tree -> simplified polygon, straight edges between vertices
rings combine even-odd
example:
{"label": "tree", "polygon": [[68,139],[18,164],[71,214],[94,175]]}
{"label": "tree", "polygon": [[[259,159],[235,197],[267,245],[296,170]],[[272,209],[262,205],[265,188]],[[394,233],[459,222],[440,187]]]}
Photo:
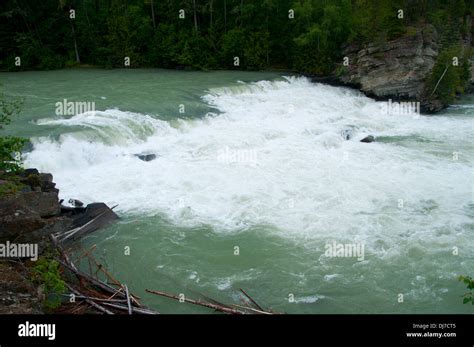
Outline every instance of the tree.
{"label": "tree", "polygon": [[21,152],[26,141],[26,140],[18,137],[10,136],[1,136],[1,132],[5,129],[3,128],[10,123],[12,117],[19,113],[20,109],[21,101],[7,101],[3,92],[0,92],[0,171],[7,173],[15,173],[21,171]]}

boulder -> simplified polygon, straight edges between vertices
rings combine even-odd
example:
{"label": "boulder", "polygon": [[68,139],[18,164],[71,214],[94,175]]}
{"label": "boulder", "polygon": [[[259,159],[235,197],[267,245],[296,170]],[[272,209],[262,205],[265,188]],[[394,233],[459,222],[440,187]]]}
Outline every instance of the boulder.
{"label": "boulder", "polygon": [[60,191],[54,187],[57,185],[53,182],[53,178],[52,174],[47,173],[43,173],[39,175],[40,187],[43,192],[53,192],[57,193]]}
{"label": "boulder", "polygon": [[29,169],[25,169],[21,174],[22,175],[20,176],[27,177],[30,175],[39,175],[39,171],[35,168],[27,168]]}
{"label": "boulder", "polygon": [[55,192],[49,192],[33,191],[31,192],[26,192],[18,194],[10,198],[15,200],[19,205],[26,206],[31,210],[36,213],[40,215],[40,217],[47,217],[58,216],[60,213],[60,207],[58,199],[58,194]]}
{"label": "boulder", "polygon": [[367,136],[360,141],[360,142],[365,143],[370,143],[375,141],[375,137],[371,135],[369,135]]}
{"label": "boulder", "polygon": [[139,158],[141,160],[146,162],[154,160],[157,156],[154,154],[135,154],[135,156]]}
{"label": "boulder", "polygon": [[13,242],[34,231],[43,228],[46,224],[46,222],[38,213],[27,206],[23,205],[14,199],[2,199],[0,202],[0,242],[3,243],[9,240]]}

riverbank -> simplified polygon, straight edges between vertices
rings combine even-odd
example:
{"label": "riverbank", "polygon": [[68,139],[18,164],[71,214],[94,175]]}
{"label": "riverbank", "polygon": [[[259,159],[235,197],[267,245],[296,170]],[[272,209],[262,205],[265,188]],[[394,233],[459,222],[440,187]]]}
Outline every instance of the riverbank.
{"label": "riverbank", "polygon": [[[41,173],[36,169],[27,169],[14,174],[0,173],[0,299],[0,313],[20,314],[29,313],[70,313],[77,312],[86,313],[97,312],[87,306],[63,305],[68,300],[63,296],[75,294],[72,288],[73,282],[71,276],[67,276],[62,262],[70,262],[61,245],[63,242],[68,244],[110,223],[119,218],[104,204],[97,203],[82,207],[82,203],[76,200],[71,202],[77,205],[73,207],[64,206],[58,196],[59,190],[53,180],[53,176],[48,173]],[[74,271],[76,266],[72,265],[69,270]],[[84,285],[83,278],[79,284]]]}
{"label": "riverbank", "polygon": [[[42,194],[57,192],[50,174],[39,174],[36,169],[28,169],[17,175],[3,175],[4,180],[0,181],[0,188],[7,186],[0,195],[0,241],[13,237],[13,242],[7,239],[4,244],[0,243],[0,289],[0,314],[35,314],[50,313],[87,314],[99,313],[108,314],[136,314],[155,315],[159,312],[148,309],[140,302],[140,298],[129,291],[128,286],[118,281],[92,254],[96,246],[84,251],[79,245],[80,254],[77,258],[78,247],[71,247],[71,242],[98,229],[99,225],[91,229],[91,225],[101,218],[101,225],[105,225],[104,218],[104,210],[94,213],[94,218],[87,222],[83,220],[94,206],[89,204],[83,216],[75,218],[78,208],[69,208],[62,205],[61,200],[54,204],[48,195],[47,202],[41,200]],[[147,293],[229,314],[275,314],[273,311],[263,308],[246,292],[241,288],[243,302],[239,305],[225,305],[208,298],[196,300],[182,296],[151,289],[146,289]],[[51,209],[45,214],[46,205],[58,207],[64,215],[64,210],[72,215],[65,216],[71,228],[80,219],[82,226],[67,230],[63,223],[51,222],[59,231],[44,232],[39,226],[29,226],[29,222],[39,215],[50,219],[55,215]],[[33,191],[39,193],[40,197],[35,203],[24,195]],[[83,257],[89,261],[89,272],[82,270],[81,265]],[[19,230],[11,227],[24,225],[25,229]],[[98,276],[98,272],[106,276],[105,281]],[[30,248],[35,250],[29,253]]]}
{"label": "riverbank", "polygon": [[[34,265],[51,247],[49,238],[51,234],[68,228],[72,223],[71,219],[61,215],[61,209],[58,197],[59,190],[55,187],[52,174],[40,173],[35,169],[28,169],[17,175],[0,173],[0,243],[5,251],[0,262],[0,296],[2,300],[0,307],[0,312],[20,314],[27,313],[39,313],[44,312],[45,291],[44,283],[35,282],[34,275]],[[33,254],[22,254],[31,245],[35,246]]]}

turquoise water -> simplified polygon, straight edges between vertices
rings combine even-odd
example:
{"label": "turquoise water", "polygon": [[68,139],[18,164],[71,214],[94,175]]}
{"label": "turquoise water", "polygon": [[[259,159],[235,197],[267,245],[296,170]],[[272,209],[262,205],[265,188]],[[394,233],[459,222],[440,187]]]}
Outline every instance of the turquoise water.
{"label": "turquoise water", "polygon": [[[221,302],[240,303],[239,288],[243,288],[263,306],[287,313],[470,313],[473,307],[462,305],[463,284],[457,281],[458,274],[472,275],[474,265],[473,131],[474,101],[472,95],[435,117],[382,114],[378,103],[350,90],[312,84],[308,80],[269,72],[192,72],[157,70],[88,70],[6,73],[0,75],[7,95],[25,98],[22,113],[8,129],[9,133],[31,138],[32,148],[25,155],[26,164],[54,174],[62,198],[75,197],[87,202],[100,201],[117,206],[121,221],[82,240],[81,247],[96,245],[96,257],[148,305],[164,313],[197,313],[210,311],[147,294],[144,289],[155,289],[197,298],[202,294]],[[362,262],[353,257],[328,257],[324,251],[331,242],[364,245],[365,253]],[[55,115],[55,103],[62,100],[95,102],[95,111],[72,116]],[[136,153],[155,153],[158,159],[147,163],[136,159]],[[377,143],[363,144],[358,141],[369,134],[377,136]],[[340,132],[351,128],[351,140],[345,141]],[[403,293],[403,304],[397,301]]]}

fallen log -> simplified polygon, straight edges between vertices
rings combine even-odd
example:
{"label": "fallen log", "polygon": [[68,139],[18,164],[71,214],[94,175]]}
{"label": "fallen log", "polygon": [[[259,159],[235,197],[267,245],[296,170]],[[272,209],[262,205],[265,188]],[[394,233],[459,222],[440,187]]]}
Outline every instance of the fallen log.
{"label": "fallen log", "polygon": [[239,289],[246,298],[250,300],[250,301],[257,309],[261,311],[266,311],[259,305],[258,305],[256,301],[247,293],[241,288]]}
{"label": "fallen log", "polygon": [[62,265],[67,268],[76,275],[79,279],[83,279],[102,290],[110,294],[114,294],[118,293],[124,298],[125,298],[123,293],[121,293],[114,288],[109,286],[106,284],[97,280],[91,276],[88,275],[79,270],[76,269],[73,264],[69,264],[59,259],[56,260]]}
{"label": "fallen log", "polygon": [[217,311],[229,314],[246,314],[246,312],[224,306],[219,305],[201,301],[199,300],[194,300],[185,298],[181,298],[178,296],[159,291],[146,289],[147,292],[157,295],[173,299],[179,301],[183,300],[185,302],[200,306],[206,307],[214,310]]}
{"label": "fallen log", "polygon": [[[91,300],[92,299],[85,299],[86,302],[95,308],[102,312],[106,314],[114,314],[114,313]],[[67,284],[68,289],[76,295],[83,296],[80,292],[74,289],[71,285]]]}
{"label": "fallen log", "polygon": [[122,287],[124,288],[127,300],[128,310],[129,315],[133,314],[132,313],[132,308],[131,304],[130,297],[127,285],[123,285]]}
{"label": "fallen log", "polygon": [[233,307],[250,311],[253,313],[260,314],[271,315],[275,314],[274,313],[262,310],[259,310],[251,307],[234,304],[229,304]]}
{"label": "fallen log", "polygon": [[[160,314],[158,312],[142,308],[138,308],[133,306],[132,307],[133,312],[141,314],[154,315]],[[129,309],[128,306],[127,306],[111,303],[106,302],[102,304],[119,310],[126,311],[130,310]]]}
{"label": "fallen log", "polygon": [[[101,302],[120,303],[126,303],[126,300],[124,299],[114,299],[102,298],[87,296],[83,294],[79,295],[75,295],[76,300],[77,299],[81,299],[86,300],[84,299],[89,299],[96,302]],[[69,294],[62,294],[65,296],[69,296]]]}

